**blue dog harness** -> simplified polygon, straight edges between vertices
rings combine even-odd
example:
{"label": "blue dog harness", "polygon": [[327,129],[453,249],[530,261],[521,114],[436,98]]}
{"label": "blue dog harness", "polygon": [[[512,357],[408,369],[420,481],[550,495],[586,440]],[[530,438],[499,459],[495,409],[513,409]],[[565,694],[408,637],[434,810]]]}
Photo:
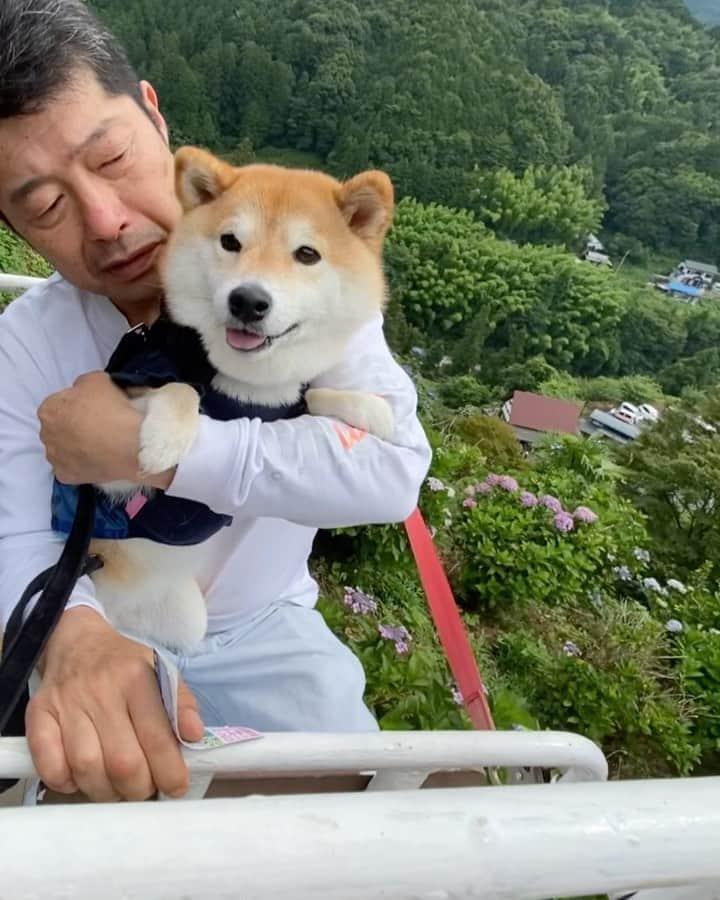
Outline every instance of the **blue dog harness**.
{"label": "blue dog harness", "polygon": [[[149,329],[144,324],[131,329],[123,338],[113,354],[105,370],[119,387],[158,387],[171,382],[187,382],[200,394],[200,412],[214,419],[225,421],[240,418],[257,418],[266,421],[294,418],[307,412],[303,397],[294,404],[272,407],[240,402],[212,388],[212,381],[216,371],[210,363],[198,333],[161,316]],[[201,543],[233,521],[231,516],[216,513],[200,502],[168,495],[163,491],[157,489],[148,497],[140,491],[127,502],[118,502],[98,490],[93,537],[120,540],[131,538],[145,538],[159,543],[182,546]],[[78,487],[54,481],[52,497],[52,529],[67,535],[74,520],[78,502]]]}

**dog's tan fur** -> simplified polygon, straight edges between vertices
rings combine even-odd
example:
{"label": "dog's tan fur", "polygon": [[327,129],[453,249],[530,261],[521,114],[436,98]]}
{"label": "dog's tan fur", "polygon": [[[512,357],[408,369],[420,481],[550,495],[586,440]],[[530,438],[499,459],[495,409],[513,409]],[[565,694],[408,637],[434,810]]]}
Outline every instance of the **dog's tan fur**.
{"label": "dog's tan fur", "polygon": [[[341,361],[352,334],[381,311],[387,295],[381,260],[383,241],[392,218],[393,188],[387,175],[371,170],[342,183],[322,173],[262,165],[235,168],[197,148],[182,148],[176,155],[176,189],[185,212],[169,243],[162,268],[169,314],[178,322],[196,328],[218,373],[213,386],[232,397],[268,405],[296,401],[302,385],[311,384],[305,395],[309,413],[335,417],[387,440],[393,431],[392,411],[384,398],[364,393],[312,387],[312,382]],[[91,549],[103,557],[105,567],[93,576],[100,601],[119,628],[179,650],[187,650],[203,636],[206,625],[205,605],[195,575],[202,561],[203,545],[187,548],[153,544],[146,540],[94,541]],[[152,391],[134,392],[133,403],[144,412],[139,455],[140,470],[150,475],[176,466],[192,444],[198,426],[198,396],[190,386],[173,384]],[[268,334],[279,334],[292,323],[294,331],[252,354],[232,349],[226,335],[228,289],[249,283],[260,283],[274,296]],[[302,266],[292,254],[300,244],[318,250],[323,265]],[[228,253],[220,249],[219,235],[229,230],[241,236],[242,252]],[[134,485],[116,483],[102,487],[114,496],[126,496],[137,489]]]}

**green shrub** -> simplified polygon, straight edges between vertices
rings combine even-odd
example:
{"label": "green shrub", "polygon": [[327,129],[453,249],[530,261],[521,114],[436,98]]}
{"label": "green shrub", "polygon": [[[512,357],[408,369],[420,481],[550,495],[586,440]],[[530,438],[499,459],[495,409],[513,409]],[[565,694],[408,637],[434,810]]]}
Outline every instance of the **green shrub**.
{"label": "green shrub", "polygon": [[609,759],[613,776],[644,777],[673,774],[688,774],[700,756],[691,724],[691,708],[684,699],[678,678],[668,672],[666,660],[671,650],[664,627],[638,605],[605,599],[600,610],[591,611],[568,604],[561,609],[536,611],[533,629],[519,629],[499,636],[497,648],[498,666],[516,690],[523,694],[544,728],[578,731],[598,743]]}
{"label": "green shrub", "polygon": [[486,460],[488,465],[494,468],[515,470],[524,466],[523,454],[512,427],[498,417],[471,414],[456,418],[452,425],[452,431],[461,441],[480,451]]}

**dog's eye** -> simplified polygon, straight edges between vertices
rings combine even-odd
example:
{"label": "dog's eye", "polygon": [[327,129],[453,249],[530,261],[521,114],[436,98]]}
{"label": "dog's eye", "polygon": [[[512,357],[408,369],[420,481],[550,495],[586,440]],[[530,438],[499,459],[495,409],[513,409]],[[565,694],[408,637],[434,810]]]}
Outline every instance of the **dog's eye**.
{"label": "dog's eye", "polygon": [[303,245],[295,250],[293,255],[296,261],[304,265],[313,265],[318,263],[321,259],[321,257],[317,250],[311,247]]}
{"label": "dog's eye", "polygon": [[240,252],[242,245],[234,234],[230,233],[223,233],[220,238],[221,247],[228,252],[236,253]]}

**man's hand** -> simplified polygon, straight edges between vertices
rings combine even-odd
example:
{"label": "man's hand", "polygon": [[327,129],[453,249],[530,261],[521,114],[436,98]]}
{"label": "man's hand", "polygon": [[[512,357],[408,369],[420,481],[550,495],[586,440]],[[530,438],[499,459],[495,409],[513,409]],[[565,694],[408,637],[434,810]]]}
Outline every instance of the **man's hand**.
{"label": "man's hand", "polygon": [[[26,723],[28,742],[38,775],[51,789],[67,794],[80,790],[93,800],[144,800],[157,791],[175,797],[182,796],[189,786],[188,772],[164,709],[153,669],[152,650],[118,634],[99,614],[87,607],[76,607],[64,613],[44,653],[42,685],[27,706]],[[203,727],[193,695],[180,680],[178,720],[183,739],[194,742],[202,737]]]}
{"label": "man's hand", "polygon": [[46,456],[60,481],[67,484],[93,483],[100,484],[115,481],[143,482],[159,488],[167,488],[172,480],[174,469],[143,480],[138,472],[138,452],[140,428],[142,416],[131,404],[123,391],[116,387],[105,372],[93,372],[78,378],[72,387],[51,395],[39,406],[38,415],[41,423],[40,436],[46,450]]}

